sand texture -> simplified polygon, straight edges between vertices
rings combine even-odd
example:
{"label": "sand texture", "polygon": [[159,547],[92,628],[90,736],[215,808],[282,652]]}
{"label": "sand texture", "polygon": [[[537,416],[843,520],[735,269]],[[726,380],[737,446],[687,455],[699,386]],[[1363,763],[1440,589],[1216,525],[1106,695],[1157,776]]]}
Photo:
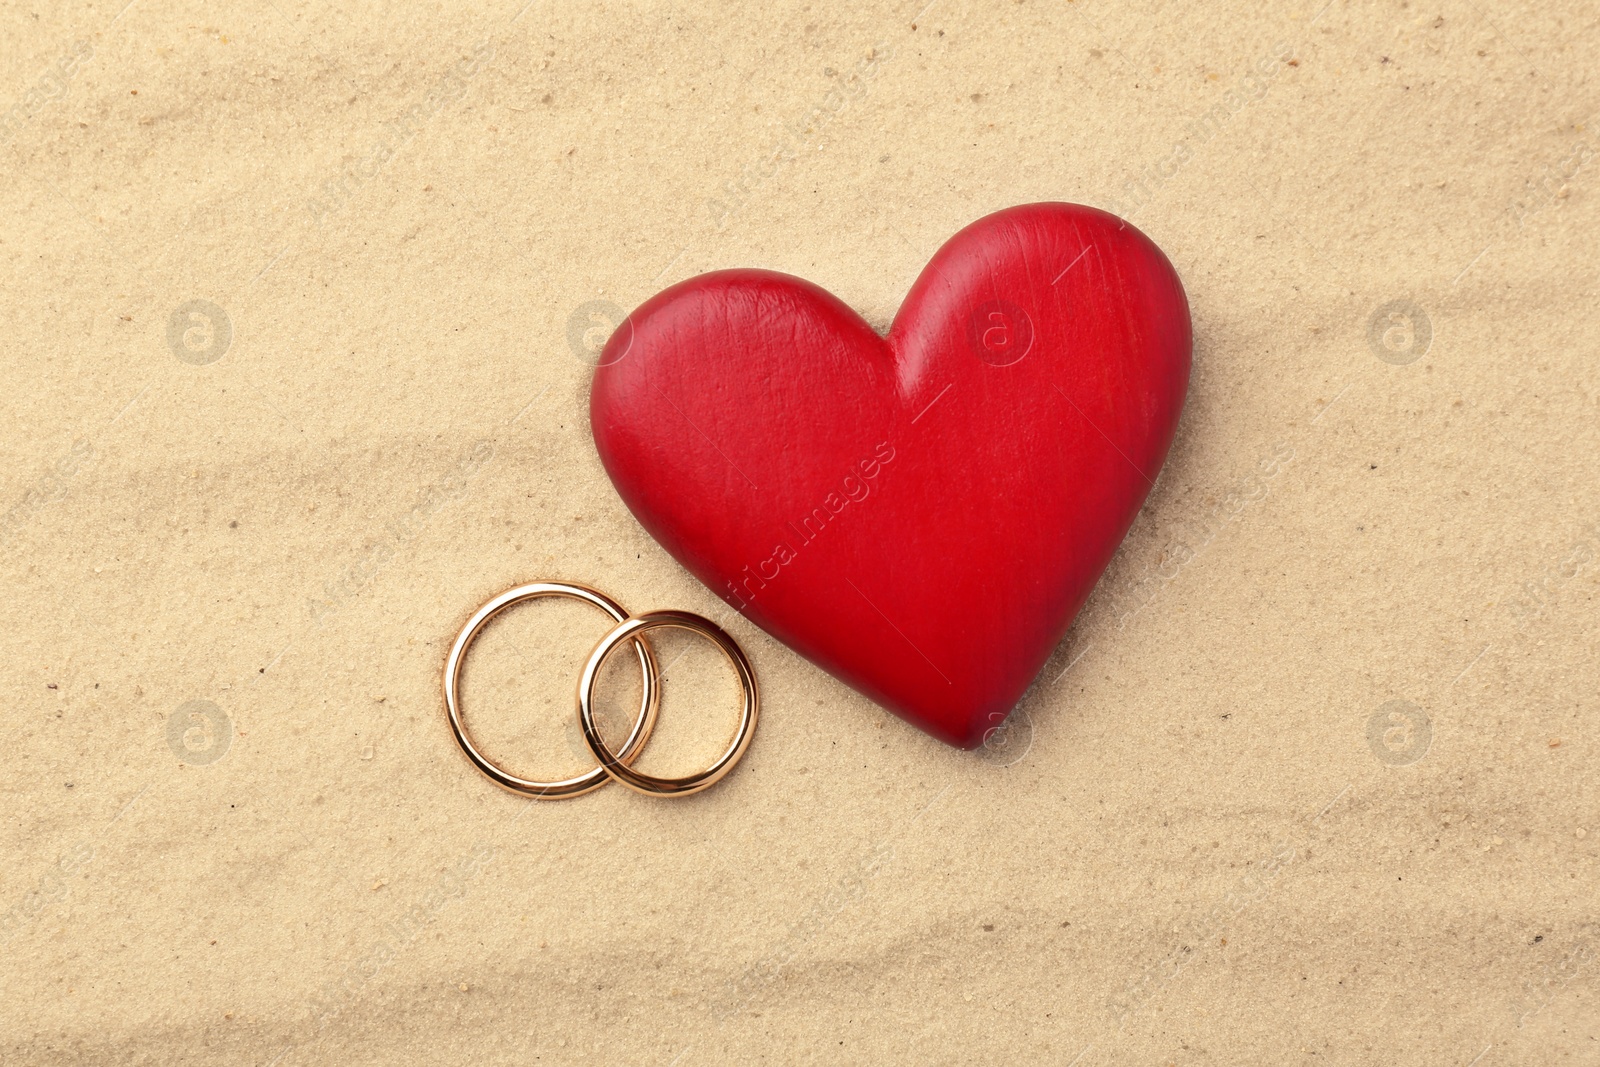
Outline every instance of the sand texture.
{"label": "sand texture", "polygon": [[[0,420],[0,670],[7,771],[0,779],[0,1062],[22,1065],[905,1063],[1539,1065],[1600,1063],[1600,668],[1600,376],[1597,19],[1583,4],[965,2],[404,6],[116,1],[0,14]],[[946,747],[882,711],[733,614],[644,534],[603,475],[587,425],[593,348],[619,316],[668,284],[719,267],[769,267],[815,280],[883,329],[929,255],[960,227],[997,208],[1048,199],[1116,209],[1162,246],[1187,286],[1196,337],[1193,383],[1172,455],[1126,542],[998,743],[973,755]],[[473,608],[507,586],[542,576],[590,582],[634,610],[674,606],[720,619],[748,650],[764,689],[761,731],[735,774],[697,798],[656,802],[614,786],[565,804],[532,804],[492,787],[454,747],[437,692],[444,651]],[[470,718],[487,750],[527,775],[584,769],[571,692],[603,618],[577,604],[540,602],[490,626],[467,672]],[[709,647],[670,638],[661,728],[641,767],[672,774],[710,758],[734,718],[734,686]],[[636,668],[619,660],[603,685],[615,713],[637,698]]]}

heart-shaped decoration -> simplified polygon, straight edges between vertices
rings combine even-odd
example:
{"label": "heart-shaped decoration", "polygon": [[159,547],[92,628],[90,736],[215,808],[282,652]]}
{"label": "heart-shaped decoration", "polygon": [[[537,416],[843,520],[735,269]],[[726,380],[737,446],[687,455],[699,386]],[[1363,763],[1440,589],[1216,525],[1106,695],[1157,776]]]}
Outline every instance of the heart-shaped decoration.
{"label": "heart-shaped decoration", "polygon": [[885,338],[831,294],[799,278],[762,270],[720,270],[676,284],[639,306],[610,338],[594,377],[590,421],[601,460],[623,499],[647,531],[693,574],[768,633],[880,704],[947,743],[973,748],[1002,723],[1067,629],[1135,517],[1166,456],[1186,394],[1192,334],[1187,301],[1173,267],[1152,241],[1120,219],[1089,207],[1047,203],[1010,208],[981,219],[949,240],[922,271]]}

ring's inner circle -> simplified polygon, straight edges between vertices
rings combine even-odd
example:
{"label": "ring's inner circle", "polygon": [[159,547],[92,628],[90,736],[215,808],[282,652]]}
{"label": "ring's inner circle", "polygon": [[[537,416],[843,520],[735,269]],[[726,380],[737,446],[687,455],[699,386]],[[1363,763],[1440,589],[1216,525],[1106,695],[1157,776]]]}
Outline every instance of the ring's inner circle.
{"label": "ring's inner circle", "polygon": [[[737,672],[722,649],[705,635],[680,626],[655,626],[640,634],[650,642],[661,670],[660,703],[656,727],[646,751],[629,765],[636,771],[658,778],[682,778],[704,771],[727,752],[741,722],[744,697]],[[619,700],[612,689],[618,666],[626,665],[637,674],[628,642],[617,645],[602,664],[592,698],[598,727],[601,709],[613,709]],[[621,737],[600,729],[610,751],[617,752]]]}
{"label": "ring's inner circle", "polygon": [[[460,676],[459,703],[463,723],[476,750],[507,773],[526,779],[552,782],[581,775],[595,767],[595,759],[583,739],[575,707],[576,685],[592,648],[616,623],[602,609],[567,596],[545,595],[517,602],[497,613],[478,632],[465,657]],[[621,750],[638,715],[642,698],[643,676],[633,642],[625,642],[608,661],[597,683],[594,707],[597,727],[612,752]]]}

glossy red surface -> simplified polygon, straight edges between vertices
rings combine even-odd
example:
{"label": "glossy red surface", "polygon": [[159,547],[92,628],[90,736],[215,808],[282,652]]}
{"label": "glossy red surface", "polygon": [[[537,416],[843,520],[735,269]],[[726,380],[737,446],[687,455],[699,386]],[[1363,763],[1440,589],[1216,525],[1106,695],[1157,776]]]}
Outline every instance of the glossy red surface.
{"label": "glossy red surface", "polygon": [[764,630],[867,696],[945,742],[971,748],[1003,721],[1060,640],[1125,534],[1165,458],[1186,395],[1192,335],[1187,300],[1171,263],[1146,236],[1110,214],[1072,204],[1037,204],[1003,210],[968,226],[939,249],[909,293],[885,339],[831,294],[799,278],[760,270],[724,270],[684,281],[647,300],[611,337],[596,372],[591,399],[592,428],[601,459],[623,499],[644,527],[691,572]]}

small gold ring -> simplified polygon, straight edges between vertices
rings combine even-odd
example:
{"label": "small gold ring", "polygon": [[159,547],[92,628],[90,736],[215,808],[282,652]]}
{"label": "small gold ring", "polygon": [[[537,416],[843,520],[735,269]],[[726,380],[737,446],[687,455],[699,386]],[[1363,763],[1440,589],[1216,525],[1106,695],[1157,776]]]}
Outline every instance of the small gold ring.
{"label": "small gold ring", "polygon": [[[448,655],[444,672],[444,697],[452,730],[464,753],[478,769],[498,785],[513,792],[538,799],[562,799],[581,795],[605,785],[611,777],[600,765],[579,776],[555,782],[540,782],[521,778],[501,769],[476,749],[466,729],[460,711],[459,676],[467,650],[483,626],[499,612],[522,601],[547,596],[566,597],[598,607],[619,624],[630,620],[627,611],[604,594],[586,587],[563,582],[539,581],[512,588],[485,603],[465,624]],[[636,757],[647,741],[655,725],[659,696],[657,663],[647,641],[639,637],[633,641],[643,675],[643,691],[639,714],[618,755],[611,757],[623,766]]]}
{"label": "small gold ring", "polygon": [[[759,714],[759,696],[754,673],[742,650],[727,633],[706,618],[682,611],[653,611],[623,621],[595,647],[583,671],[578,692],[579,714],[584,738],[606,774],[635,791],[655,796],[685,796],[710,787],[731,771],[750,744]],[[619,644],[630,639],[638,640],[648,629],[677,628],[699,633],[718,647],[728,659],[738,675],[743,695],[742,722],[728,749],[707,769],[684,778],[660,778],[638,772],[629,766],[624,753],[612,754],[596,728],[592,704],[592,691],[603,663]]]}

